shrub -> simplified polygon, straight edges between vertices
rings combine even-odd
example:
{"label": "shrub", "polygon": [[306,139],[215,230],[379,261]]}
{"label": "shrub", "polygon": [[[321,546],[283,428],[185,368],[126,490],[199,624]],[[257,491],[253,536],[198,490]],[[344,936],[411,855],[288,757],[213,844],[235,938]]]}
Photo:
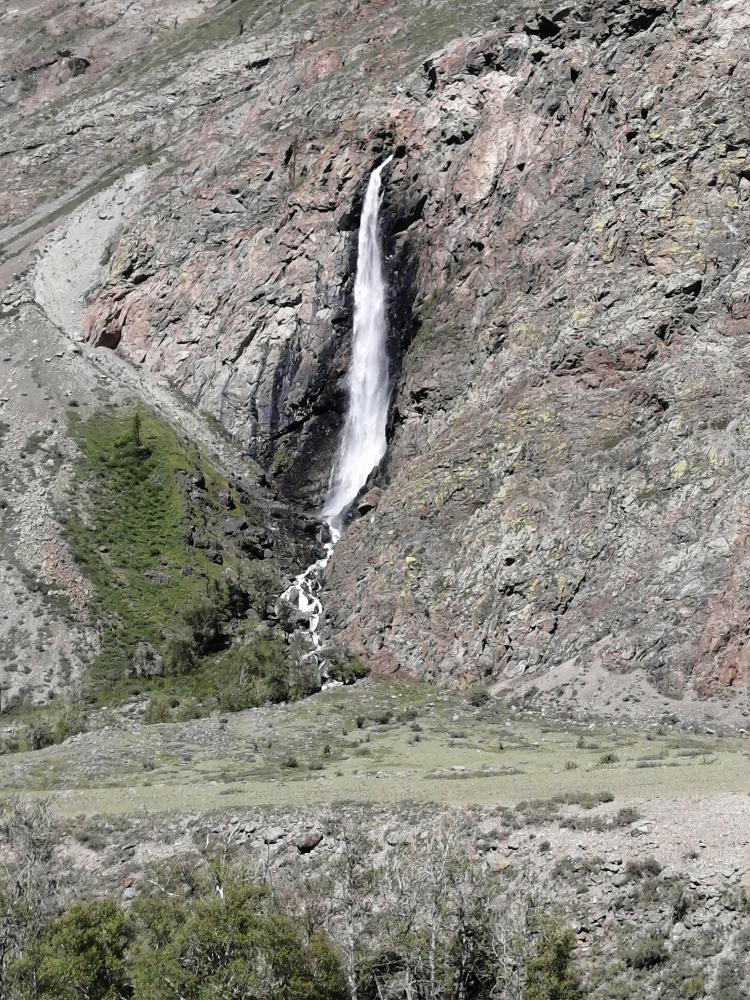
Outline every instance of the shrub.
{"label": "shrub", "polygon": [[747,1000],[745,991],[743,987],[740,962],[723,958],[719,965],[714,994],[717,1000]]}
{"label": "shrub", "polygon": [[319,671],[312,663],[303,661],[295,666],[291,672],[288,691],[288,699],[297,700],[305,698],[319,691],[322,685]]}
{"label": "shrub", "polygon": [[478,708],[486,704],[490,697],[488,690],[482,686],[474,686],[469,692],[468,697],[469,703],[474,707]]}
{"label": "shrub", "polygon": [[192,637],[180,636],[172,636],[167,641],[163,649],[163,654],[165,669],[168,675],[182,675],[190,673],[196,668],[198,663],[196,643]]}
{"label": "shrub", "polygon": [[241,677],[226,684],[218,691],[218,707],[221,712],[236,712],[255,707],[259,704],[257,685]]}
{"label": "shrub", "polygon": [[192,904],[175,894],[137,898],[129,917],[112,901],[78,903],[52,923],[38,941],[29,946],[25,955],[12,964],[10,977],[17,996],[27,1000],[122,1000],[135,996],[140,1000],[200,1000],[205,997],[238,998],[249,1000],[346,1000],[348,995],[339,956],[331,941],[320,931],[306,931],[303,925],[285,912],[261,889],[238,874],[215,868],[211,879],[194,883]]}
{"label": "shrub", "polygon": [[128,922],[122,910],[111,901],[79,902],[53,922],[40,940],[31,944],[25,955],[11,966],[11,981],[18,985],[22,996],[31,1000],[99,1000],[116,1000],[129,994],[125,960],[126,951],[131,938]]}
{"label": "shrub", "polygon": [[168,722],[172,722],[172,714],[168,705],[163,699],[150,699],[143,716],[143,722],[148,725]]}
{"label": "shrub", "polygon": [[28,748],[33,751],[39,750],[51,745],[53,745],[54,741],[51,723],[45,719],[29,727],[25,735]]}
{"label": "shrub", "polygon": [[619,808],[614,818],[614,825],[617,826],[622,827],[630,825],[636,822],[640,819],[640,813],[635,807],[629,806]]}
{"label": "shrub", "polygon": [[684,996],[689,1000],[694,1000],[705,995],[705,981],[701,975],[697,975],[687,979],[683,985]]}
{"label": "shrub", "polygon": [[57,716],[52,724],[51,731],[51,738],[54,743],[60,743],[72,736],[84,731],[86,724],[85,710],[80,702],[74,701],[66,705]]}
{"label": "shrub", "polygon": [[569,928],[556,928],[545,930],[536,956],[529,964],[526,986],[525,1000],[575,1000],[579,997],[578,978],[571,965],[572,952],[575,945],[575,936]]}
{"label": "shrub", "polygon": [[73,830],[73,837],[82,845],[93,851],[97,851],[105,849],[108,844],[107,839],[100,830],[90,827],[86,827],[80,826]]}
{"label": "shrub", "polygon": [[182,615],[182,620],[192,635],[196,650],[202,654],[212,651],[218,647],[221,636],[222,616],[220,607],[215,603],[206,601],[185,610]]}
{"label": "shrub", "polygon": [[352,684],[368,675],[369,671],[367,667],[355,656],[343,656],[336,654],[330,654],[328,658],[327,674],[329,679],[339,681],[347,685]]}
{"label": "shrub", "polygon": [[637,860],[629,860],[626,865],[626,873],[632,878],[641,878],[647,876],[658,876],[662,870],[659,862],[655,858],[651,857],[641,861]]}
{"label": "shrub", "polygon": [[180,702],[176,715],[176,721],[189,721],[200,717],[202,713],[201,708],[196,699],[192,698],[187,698]]}
{"label": "shrub", "polygon": [[222,893],[203,894],[189,909],[181,901],[163,900],[138,908],[137,916],[145,942],[137,951],[133,965],[133,993],[140,1000],[196,1000],[201,997],[241,997],[251,1000],[347,1000],[346,986],[338,956],[329,939],[318,931],[306,937],[300,925],[270,902],[263,891],[236,876],[221,880]]}
{"label": "shrub", "polygon": [[602,754],[599,759],[599,765],[606,765],[613,764],[619,762],[619,757],[614,751],[609,751]]}
{"label": "shrub", "polygon": [[630,967],[640,970],[647,970],[655,967],[664,962],[667,956],[664,942],[661,938],[649,937],[636,943],[626,951],[625,960]]}

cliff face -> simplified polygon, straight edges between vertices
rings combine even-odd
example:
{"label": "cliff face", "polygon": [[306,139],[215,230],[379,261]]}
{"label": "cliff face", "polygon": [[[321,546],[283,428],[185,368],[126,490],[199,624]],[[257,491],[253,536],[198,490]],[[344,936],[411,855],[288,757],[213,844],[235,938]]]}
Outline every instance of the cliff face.
{"label": "cliff face", "polygon": [[490,35],[451,47],[428,71],[433,82],[397,116],[409,153],[391,187],[395,192],[414,182],[427,195],[422,220],[408,231],[418,264],[418,329],[397,388],[386,490],[377,512],[354,526],[332,565],[329,592],[345,637],[375,655],[383,667],[463,680],[486,674],[573,686],[611,672],[643,671],[662,692],[707,691],[747,680],[746,412],[750,276],[748,257],[748,129],[740,110],[747,85],[748,16],[739,5],[610,5],[589,21],[573,10],[527,20],[523,33],[506,38]]}
{"label": "cliff face", "polygon": [[[263,463],[286,498],[314,507],[325,486],[344,409],[359,206],[368,172],[390,150],[397,154],[388,176],[383,232],[389,260],[394,388],[388,460],[378,476],[380,503],[350,526],[330,565],[326,589],[333,636],[383,669],[461,683],[482,677],[561,688],[581,699],[615,675],[644,676],[663,693],[706,692],[748,680],[747,396],[750,322],[750,131],[743,108],[749,89],[750,16],[741,0],[625,0],[532,7],[374,0],[355,4],[236,4],[205,34],[202,21],[135,68],[135,78],[102,76],[58,113],[56,122],[16,115],[38,146],[26,154],[54,192],[54,162],[72,141],[59,122],[86,119],[91,131],[79,135],[79,175],[96,160],[133,167],[132,149],[149,162],[150,184],[142,209],[107,247],[107,273],[82,322],[86,339],[117,351],[154,377],[165,375],[199,408],[215,417]],[[6,191],[19,175],[6,157]]]}

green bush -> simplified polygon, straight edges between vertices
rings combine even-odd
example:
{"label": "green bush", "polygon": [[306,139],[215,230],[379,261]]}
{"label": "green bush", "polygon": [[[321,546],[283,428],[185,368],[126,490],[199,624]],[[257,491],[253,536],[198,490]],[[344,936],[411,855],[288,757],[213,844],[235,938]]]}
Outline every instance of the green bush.
{"label": "green bush", "polygon": [[337,949],[321,931],[306,932],[302,924],[279,908],[262,889],[231,872],[221,884],[221,894],[205,881],[193,903],[172,895],[139,898],[128,917],[113,901],[80,902],[52,922],[41,938],[10,966],[10,979],[17,996],[25,1000],[198,1000],[216,996],[226,1000],[346,1000],[348,995]]}
{"label": "green bush", "polygon": [[201,654],[205,654],[214,650],[220,645],[222,634],[222,609],[220,605],[207,601],[195,605],[185,610],[182,615],[182,620],[191,633],[197,652]]}
{"label": "green bush", "polygon": [[25,954],[11,966],[11,980],[25,1000],[117,1000],[130,996],[125,957],[132,936],[127,919],[121,909],[109,901],[79,902],[53,922],[40,940],[31,944]]}
{"label": "green bush", "polygon": [[86,727],[86,713],[80,702],[74,701],[66,705],[52,721],[52,743],[61,743],[69,737],[83,732]]}
{"label": "green bush", "polygon": [[470,689],[468,696],[469,703],[474,707],[478,708],[486,704],[490,697],[488,690],[482,686],[475,686]]}
{"label": "green bush", "polygon": [[221,897],[217,893],[202,895],[188,910],[184,903],[167,900],[142,904],[135,915],[141,931],[132,969],[134,993],[138,1000],[202,1000],[209,997],[243,1000],[346,1000],[347,993],[338,954],[329,940],[320,931],[307,937],[298,923],[278,909],[259,888],[234,877],[223,884]]}
{"label": "green bush", "polygon": [[143,722],[148,725],[154,724],[158,724],[172,721],[172,713],[167,702],[162,699],[151,699],[148,703],[146,710],[143,716]]}
{"label": "green bush", "polygon": [[198,662],[196,643],[192,637],[178,636],[171,636],[167,641],[163,649],[164,664],[167,675],[183,675],[191,673],[196,669]]}
{"label": "green bush", "polygon": [[694,1000],[705,995],[705,982],[702,975],[698,975],[690,978],[683,983],[684,996],[689,1000]]}
{"label": "green bush", "polygon": [[542,937],[536,957],[529,963],[526,986],[525,1000],[576,1000],[579,996],[579,979],[572,966],[572,954],[575,943],[575,936],[570,928],[555,927],[546,929]]}
{"label": "green bush", "polygon": [[336,654],[328,655],[328,667],[327,671],[329,679],[341,682],[345,684],[352,684],[361,679],[367,676],[369,672],[366,666],[355,656],[343,656]]}
{"label": "green bush", "polygon": [[190,697],[181,701],[178,707],[175,717],[177,721],[187,721],[199,718],[202,714],[200,706],[195,698]]}
{"label": "green bush", "polygon": [[642,860],[630,859],[626,865],[626,874],[631,878],[655,877],[659,875],[661,871],[661,865],[653,856]]}

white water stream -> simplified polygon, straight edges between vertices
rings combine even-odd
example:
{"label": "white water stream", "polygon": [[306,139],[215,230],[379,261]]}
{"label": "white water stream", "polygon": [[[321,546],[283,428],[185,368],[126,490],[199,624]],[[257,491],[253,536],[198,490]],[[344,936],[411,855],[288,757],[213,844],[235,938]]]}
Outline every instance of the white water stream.
{"label": "white water stream", "polygon": [[386,289],[378,226],[381,197],[381,173],[390,161],[390,157],[371,174],[364,201],[359,233],[357,268],[354,293],[354,327],[352,357],[349,373],[349,401],[342,439],[333,468],[329,490],[321,515],[330,525],[340,529],[343,518],[374,468],[380,463],[387,450],[386,427],[390,391],[387,350]]}
{"label": "white water stream", "polygon": [[382,460],[387,450],[386,429],[390,391],[387,349],[387,317],[386,286],[378,226],[381,201],[381,174],[391,160],[390,156],[370,176],[363,205],[358,241],[358,252],[354,294],[354,319],[352,355],[348,378],[348,407],[341,441],[332,470],[328,492],[320,517],[330,528],[331,540],[325,545],[325,555],[297,577],[280,598],[307,617],[314,655],[321,646],[319,628],[323,610],[319,595],[322,585],[322,576],[341,533],[344,518],[372,471]]}

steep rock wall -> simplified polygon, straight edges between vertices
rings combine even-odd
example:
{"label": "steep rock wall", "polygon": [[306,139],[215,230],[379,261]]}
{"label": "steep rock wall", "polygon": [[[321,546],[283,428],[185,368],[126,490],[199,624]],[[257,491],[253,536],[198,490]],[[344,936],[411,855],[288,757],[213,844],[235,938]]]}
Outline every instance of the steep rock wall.
{"label": "steep rock wall", "polygon": [[358,205],[368,171],[388,149],[399,151],[388,181],[385,223],[398,351],[389,458],[378,480],[384,491],[378,507],[352,525],[329,566],[328,597],[335,637],[380,667],[461,683],[488,675],[507,682],[543,678],[571,686],[588,673],[644,671],[656,688],[671,694],[739,685],[749,674],[746,507],[748,343],[750,304],[748,127],[742,109],[747,90],[750,18],[741,2],[654,0],[637,4],[614,1],[528,10],[509,4],[500,15],[475,2],[463,18],[441,6],[432,23],[407,2],[300,8],[273,37],[236,40],[210,55],[220,94],[230,71],[246,79],[248,97],[229,114],[204,117],[170,152],[178,171],[156,182],[153,204],[115,249],[107,282],[84,320],[88,337],[171,379],[264,462],[286,496],[314,505],[324,487],[343,412]]}

